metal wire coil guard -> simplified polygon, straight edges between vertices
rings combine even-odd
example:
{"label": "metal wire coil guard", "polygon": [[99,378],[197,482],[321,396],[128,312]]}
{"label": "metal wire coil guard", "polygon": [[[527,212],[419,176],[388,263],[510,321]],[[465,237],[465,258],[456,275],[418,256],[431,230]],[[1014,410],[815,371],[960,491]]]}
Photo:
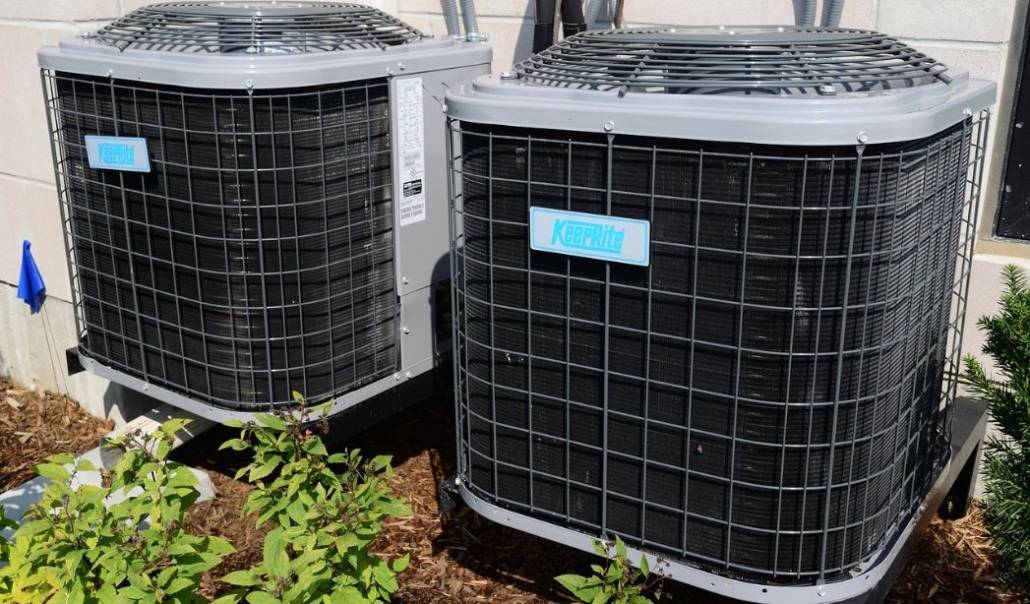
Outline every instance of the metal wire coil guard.
{"label": "metal wire coil guard", "polygon": [[361,49],[381,49],[422,39],[420,31],[381,11],[359,4],[342,3],[257,1],[242,3],[206,2],[173,2],[146,6],[130,13],[99,30],[92,38],[122,50],[141,50],[186,53],[311,53]]}
{"label": "metal wire coil guard", "polygon": [[[46,71],[43,77],[82,354],[123,373],[225,409],[254,412],[292,403],[292,391],[302,392],[314,404],[390,375],[399,365],[387,81],[371,80],[271,92],[219,91],[181,88]],[[90,168],[83,143],[84,135],[133,136],[148,140],[152,171],[144,174]]]}
{"label": "metal wire coil guard", "polygon": [[585,32],[572,37],[517,64],[514,69],[526,82],[555,87],[670,94],[835,94],[839,92],[870,92],[940,80],[949,81],[945,66],[892,37],[876,32],[844,29],[763,27],[739,28],[730,35],[718,29],[634,29]]}
{"label": "metal wire coil guard", "polygon": [[[897,538],[947,460],[961,338],[988,123],[986,111],[924,140],[895,144],[809,149],[645,138],[452,122],[453,232],[457,422],[460,478],[476,498],[590,536],[620,535],[629,543],[678,564],[753,581],[792,585],[841,580]],[[646,220],[652,225],[650,266],[640,267],[532,250],[528,242],[530,206]]]}

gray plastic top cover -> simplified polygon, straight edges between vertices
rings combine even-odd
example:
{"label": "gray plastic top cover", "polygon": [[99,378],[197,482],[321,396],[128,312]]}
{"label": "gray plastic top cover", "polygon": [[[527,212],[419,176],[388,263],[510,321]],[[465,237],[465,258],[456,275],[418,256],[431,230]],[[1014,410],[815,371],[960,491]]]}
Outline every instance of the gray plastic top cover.
{"label": "gray plastic top cover", "polygon": [[572,37],[516,65],[512,72],[481,77],[448,95],[448,114],[456,119],[515,126],[766,144],[827,145],[895,142],[924,138],[992,105],[997,91],[994,83],[971,79],[967,73],[954,71],[892,37],[872,31],[798,26],[767,27],[643,28],[587,32]]}
{"label": "gray plastic top cover", "polygon": [[[39,63],[43,69],[189,87],[223,89],[262,89],[296,87],[458,67],[470,64],[466,52],[490,53],[488,48],[449,40],[435,40],[401,21],[374,8],[352,3],[273,1],[223,2],[213,0],[163,3],[143,7],[96,31],[39,50]],[[341,63],[346,63],[346,72],[340,72]]]}

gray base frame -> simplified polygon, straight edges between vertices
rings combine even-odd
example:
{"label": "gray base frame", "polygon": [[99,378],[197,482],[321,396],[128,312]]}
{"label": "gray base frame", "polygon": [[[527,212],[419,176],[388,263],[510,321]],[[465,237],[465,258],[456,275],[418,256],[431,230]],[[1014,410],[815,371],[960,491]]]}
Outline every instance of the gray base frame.
{"label": "gray base frame", "polygon": [[[693,568],[644,551],[628,548],[631,562],[645,555],[652,569],[664,569],[663,574],[676,581],[710,592],[716,598],[705,602],[748,602],[758,604],[881,604],[907,561],[909,551],[946,500],[969,503],[975,485],[980,452],[986,429],[987,415],[985,405],[971,398],[958,397],[954,409],[950,461],[942,470],[916,515],[892,543],[872,556],[851,579],[819,585],[790,586],[749,583]],[[495,522],[591,553],[594,536],[510,511],[482,500],[469,490],[459,477],[457,481],[461,498],[475,512]]]}
{"label": "gray base frame", "polygon": [[[221,423],[234,419],[246,422],[254,419],[258,414],[270,411],[246,412],[220,408],[150,383],[104,365],[89,357],[79,353],[78,358],[80,363],[85,370],[110,381],[142,393],[157,400],[185,410],[195,415]],[[395,373],[390,377],[378,380],[334,399],[326,415],[331,416],[352,408],[369,399],[396,387],[429,371],[442,362],[438,357],[431,357]]]}

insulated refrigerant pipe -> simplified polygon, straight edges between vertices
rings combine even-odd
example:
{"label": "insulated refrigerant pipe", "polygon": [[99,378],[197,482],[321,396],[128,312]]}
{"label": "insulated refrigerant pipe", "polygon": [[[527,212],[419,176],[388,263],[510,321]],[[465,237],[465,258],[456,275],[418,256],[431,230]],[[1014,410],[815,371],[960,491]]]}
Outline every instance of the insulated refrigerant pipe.
{"label": "insulated refrigerant pipe", "polygon": [[563,25],[563,33],[566,38],[576,34],[587,30],[587,23],[583,9],[582,0],[564,0],[561,5],[561,18]]}
{"label": "insulated refrigerant pipe", "polygon": [[587,22],[584,16],[583,8],[581,0],[562,0],[560,6],[556,0],[535,0],[535,23],[532,53],[539,53],[555,43],[557,22],[559,15],[564,36],[568,37],[587,30]]}
{"label": "insulated refrigerant pipe", "polygon": [[536,0],[535,5],[535,22],[532,52],[537,53],[546,49],[552,45],[554,41],[554,29],[555,0]]}
{"label": "insulated refrigerant pipe", "polygon": [[443,14],[445,20],[448,36],[452,38],[461,38],[462,35],[456,0],[440,0]]}

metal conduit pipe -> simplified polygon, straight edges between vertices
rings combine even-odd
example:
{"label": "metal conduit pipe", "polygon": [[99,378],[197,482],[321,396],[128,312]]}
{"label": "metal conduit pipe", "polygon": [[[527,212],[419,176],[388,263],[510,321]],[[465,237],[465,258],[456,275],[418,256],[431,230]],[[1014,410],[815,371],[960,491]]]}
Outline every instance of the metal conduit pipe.
{"label": "metal conduit pipe", "polygon": [[825,16],[823,24],[825,27],[834,28],[839,27],[842,15],[844,3],[844,0],[830,0]]}
{"label": "metal conduit pipe", "polygon": [[596,23],[600,15],[601,9],[605,4],[607,0],[589,0],[586,12],[585,19],[588,26],[591,26]]}
{"label": "metal conduit pipe", "polygon": [[554,14],[551,20],[553,26],[551,40],[551,44],[557,43],[561,38],[561,27],[562,25],[561,12],[564,1],[562,0],[555,0]]}
{"label": "metal conduit pipe", "polygon": [[477,17],[474,4],[474,0],[460,0],[461,14],[465,29],[466,36],[469,41],[478,41],[485,40],[486,36],[478,31]]}
{"label": "metal conduit pipe", "polygon": [[814,26],[816,21],[817,0],[804,0],[803,10],[801,16],[801,20],[799,25],[806,26]]}
{"label": "metal conduit pipe", "polygon": [[456,0],[440,0],[442,9],[443,16],[445,20],[447,31],[447,35],[452,38],[462,38],[461,28]]}

